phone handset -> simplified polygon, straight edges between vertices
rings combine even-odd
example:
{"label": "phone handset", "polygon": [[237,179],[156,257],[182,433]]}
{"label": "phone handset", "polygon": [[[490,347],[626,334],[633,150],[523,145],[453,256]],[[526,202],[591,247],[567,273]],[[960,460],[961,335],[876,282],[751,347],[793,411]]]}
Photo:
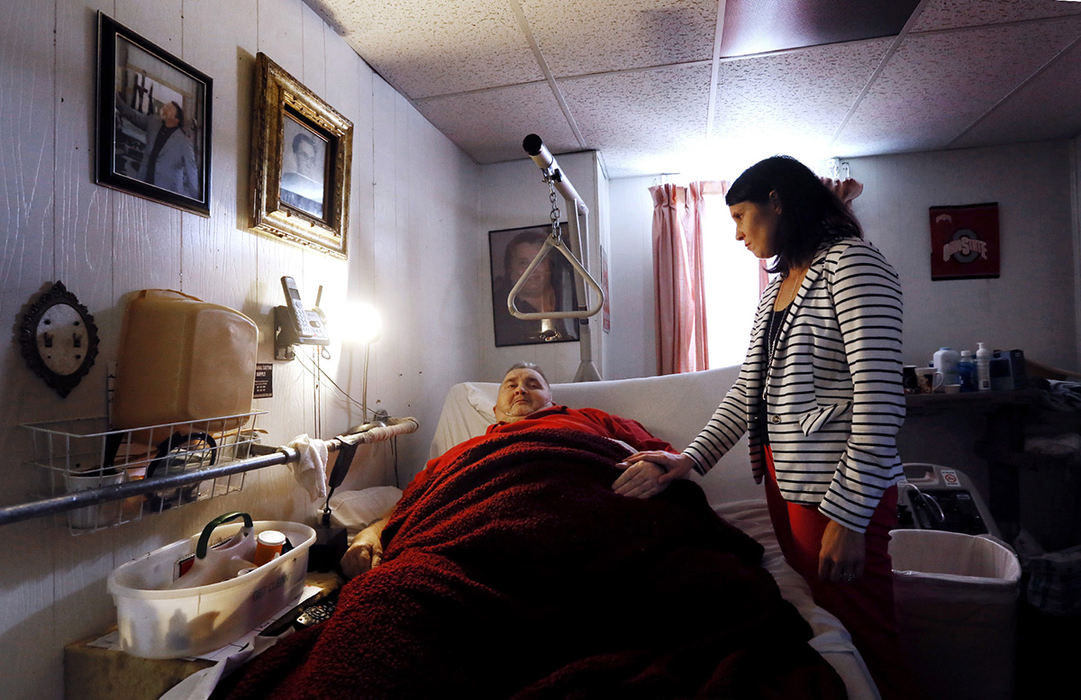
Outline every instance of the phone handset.
{"label": "phone handset", "polygon": [[[305,309],[295,281],[291,276],[281,276],[281,282],[287,305],[279,308],[280,312],[275,318],[279,328],[275,330],[280,336],[275,347],[295,344],[328,345],[330,341],[322,314],[318,309]],[[279,359],[292,359],[283,355]],[[276,357],[280,354],[276,349]]]}

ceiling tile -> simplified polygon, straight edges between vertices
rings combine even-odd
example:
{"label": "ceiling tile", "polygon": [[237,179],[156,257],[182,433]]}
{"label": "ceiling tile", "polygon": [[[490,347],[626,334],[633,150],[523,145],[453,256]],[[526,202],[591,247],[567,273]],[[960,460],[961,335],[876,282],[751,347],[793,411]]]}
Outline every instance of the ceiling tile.
{"label": "ceiling tile", "polygon": [[765,141],[774,142],[777,149],[790,151],[798,141],[805,148],[826,148],[889,47],[893,39],[875,39],[865,41],[823,46],[744,59],[725,61],[719,66],[715,115],[712,133],[714,141],[721,144],[751,144]]}
{"label": "ceiling tile", "polygon": [[1040,24],[1008,24],[953,32],[909,35],[870,88],[838,141],[840,152],[846,155],[867,155],[879,153],[944,148],[1017,85],[1031,76],[1079,35],[1081,17]]}
{"label": "ceiling tile", "polygon": [[1081,90],[1062,87],[1081,85],[1081,41],[1077,41],[1072,48],[1057,59],[1048,68],[1007,98],[1004,102],[951,145],[955,147],[983,146],[1014,141],[1019,133],[1029,141],[1071,138],[1081,133]]}
{"label": "ceiling tile", "polygon": [[697,148],[705,141],[711,67],[709,62],[560,80],[558,84],[589,148],[602,150],[610,177],[619,177],[629,174],[628,169],[633,168],[635,173],[664,171],[660,170],[637,170],[645,163],[673,163],[673,154]]}
{"label": "ceiling tile", "polygon": [[543,75],[516,18],[505,0],[456,0],[452,2],[431,2],[427,0],[387,0],[378,3],[349,0],[307,0],[342,33],[350,44],[376,71],[401,92],[413,99],[543,79]]}
{"label": "ceiling tile", "polygon": [[523,13],[548,66],[555,76],[562,77],[605,71],[658,66],[711,59],[715,40],[718,0],[611,0],[602,2],[577,0],[520,0]]}
{"label": "ceiling tile", "polygon": [[520,144],[525,136],[532,133],[540,135],[548,148],[555,153],[581,150],[548,83],[539,82],[459,95],[431,98],[415,102],[419,111],[443,133],[480,164],[527,157]]}
{"label": "ceiling tile", "polygon": [[916,32],[963,27],[969,27],[1007,22],[1064,16],[1081,13],[1081,3],[1057,2],[1050,0],[927,0],[922,11],[910,31]]}

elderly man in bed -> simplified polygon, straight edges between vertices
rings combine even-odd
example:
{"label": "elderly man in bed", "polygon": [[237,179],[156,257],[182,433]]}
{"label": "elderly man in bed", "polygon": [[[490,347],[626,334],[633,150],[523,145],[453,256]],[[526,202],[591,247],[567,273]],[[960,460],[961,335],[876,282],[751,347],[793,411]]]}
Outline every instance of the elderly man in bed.
{"label": "elderly man in bed", "polygon": [[[448,450],[439,460],[464,452],[477,442],[497,433],[508,434],[540,422],[553,427],[580,430],[607,438],[623,445],[628,451],[628,455],[640,450],[660,449],[676,453],[670,444],[654,437],[639,423],[592,408],[575,409],[554,405],[548,381],[539,367],[533,363],[521,362],[512,366],[506,373],[500,386],[494,411],[497,420],[483,436],[466,441]],[[386,514],[356,535],[351,546],[341,560],[342,572],[353,578],[380,563],[382,554],[381,535],[386,522]],[[629,466],[612,485],[616,493],[630,497],[647,498],[664,490],[656,478],[665,472],[663,468],[653,463],[642,461]],[[422,483],[429,473],[425,469],[416,478]]]}
{"label": "elderly man in bed", "polygon": [[649,464],[635,470],[617,464],[639,448],[670,449],[637,423],[593,409],[573,409],[553,405],[547,380],[535,366],[514,366],[503,379],[494,411],[499,422],[427,463],[383,522],[359,533],[342,563],[345,572],[359,575],[341,589],[336,610],[328,620],[283,638],[226,680],[215,697],[242,700],[348,697],[631,697],[844,698],[844,683],[808,643],[813,632],[762,565],[763,546],[715,514],[698,485],[681,478],[658,493],[659,468]]}

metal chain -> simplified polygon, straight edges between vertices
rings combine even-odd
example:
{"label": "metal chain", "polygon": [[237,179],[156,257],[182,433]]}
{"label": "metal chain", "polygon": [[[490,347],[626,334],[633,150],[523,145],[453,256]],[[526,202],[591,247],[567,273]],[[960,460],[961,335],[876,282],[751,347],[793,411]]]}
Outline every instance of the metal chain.
{"label": "metal chain", "polygon": [[562,239],[559,225],[560,211],[557,202],[557,195],[554,186],[554,182],[552,176],[545,176],[545,180],[549,187],[549,198],[551,205],[550,220],[551,218],[552,235],[558,239]]}

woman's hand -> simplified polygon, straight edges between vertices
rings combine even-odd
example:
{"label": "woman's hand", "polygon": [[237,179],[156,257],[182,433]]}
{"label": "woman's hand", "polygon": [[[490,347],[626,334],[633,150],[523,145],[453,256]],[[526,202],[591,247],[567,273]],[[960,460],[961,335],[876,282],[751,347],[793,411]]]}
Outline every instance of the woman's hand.
{"label": "woman's hand", "polygon": [[381,535],[385,520],[379,520],[358,533],[340,561],[341,570],[347,578],[352,578],[378,566],[381,562],[383,551],[381,541]]}
{"label": "woman's hand", "polygon": [[693,465],[691,458],[662,451],[647,451],[632,454],[622,462],[614,465],[624,471],[613,484],[613,489],[617,494],[634,497],[645,498],[653,496],[663,491],[672,480],[685,477],[690,471]]}
{"label": "woman's hand", "polygon": [[851,583],[863,575],[866,556],[865,534],[856,532],[832,520],[826,526],[822,539],[819,562],[819,577],[824,581]]}

